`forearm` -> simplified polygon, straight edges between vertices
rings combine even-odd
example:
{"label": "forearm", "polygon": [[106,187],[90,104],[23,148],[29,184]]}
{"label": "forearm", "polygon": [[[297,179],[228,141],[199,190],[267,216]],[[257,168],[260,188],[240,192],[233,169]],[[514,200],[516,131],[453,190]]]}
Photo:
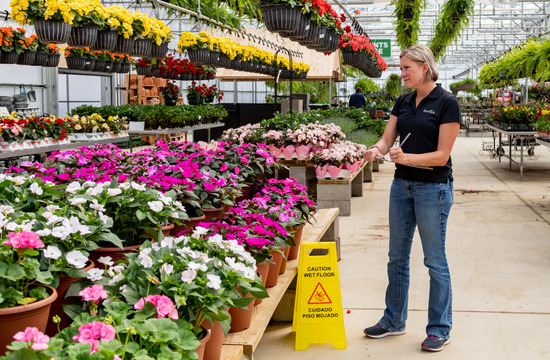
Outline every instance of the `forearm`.
{"label": "forearm", "polygon": [[444,166],[447,162],[449,158],[449,154],[447,152],[436,150],[437,151],[426,153],[418,154],[404,153],[399,162],[406,164],[411,164],[423,166],[428,166],[432,167],[437,166]]}

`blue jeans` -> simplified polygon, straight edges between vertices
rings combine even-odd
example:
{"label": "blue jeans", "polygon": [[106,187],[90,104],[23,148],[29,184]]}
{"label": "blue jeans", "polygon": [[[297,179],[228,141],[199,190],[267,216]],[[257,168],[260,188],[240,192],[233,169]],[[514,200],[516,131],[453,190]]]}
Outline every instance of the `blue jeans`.
{"label": "blue jeans", "polygon": [[445,253],[446,226],[448,217],[453,201],[453,182],[441,183],[416,182],[399,179],[393,179],[390,195],[389,218],[390,233],[389,260],[387,267],[389,282],[386,293],[386,307],[383,318],[379,321],[379,325],[383,328],[390,331],[404,331],[407,318],[408,294],[410,272],[409,261],[414,232],[417,225],[424,253],[424,264],[429,269],[430,283],[427,334],[437,336],[444,339],[449,338],[452,325],[452,295],[450,274]]}

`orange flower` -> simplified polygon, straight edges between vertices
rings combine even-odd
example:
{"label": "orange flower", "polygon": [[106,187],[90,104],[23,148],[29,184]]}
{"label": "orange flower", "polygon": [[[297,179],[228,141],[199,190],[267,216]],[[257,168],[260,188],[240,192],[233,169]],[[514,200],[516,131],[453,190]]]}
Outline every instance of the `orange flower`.
{"label": "orange flower", "polygon": [[18,31],[24,33],[26,33],[26,30],[22,28],[17,28]]}
{"label": "orange flower", "polygon": [[361,14],[360,10],[355,10],[354,14],[355,13],[357,15]]}

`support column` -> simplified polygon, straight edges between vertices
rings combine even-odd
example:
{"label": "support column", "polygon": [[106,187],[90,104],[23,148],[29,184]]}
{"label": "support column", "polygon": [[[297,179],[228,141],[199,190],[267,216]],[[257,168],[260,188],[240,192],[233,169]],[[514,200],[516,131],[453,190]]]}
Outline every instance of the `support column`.
{"label": "support column", "polygon": [[366,162],[368,163],[364,166],[363,173],[363,182],[372,182],[372,168],[373,170],[372,162]]}
{"label": "support column", "polygon": [[306,167],[304,166],[289,166],[290,177],[295,178],[298,182],[300,185],[307,186],[307,182]]}

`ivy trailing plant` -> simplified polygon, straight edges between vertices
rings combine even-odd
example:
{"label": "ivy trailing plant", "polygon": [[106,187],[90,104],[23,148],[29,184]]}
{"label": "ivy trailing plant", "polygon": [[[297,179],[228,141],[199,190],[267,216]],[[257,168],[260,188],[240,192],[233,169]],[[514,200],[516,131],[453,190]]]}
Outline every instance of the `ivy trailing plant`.
{"label": "ivy trailing plant", "polygon": [[428,45],[434,54],[437,61],[445,54],[446,49],[459,35],[462,29],[469,24],[469,16],[473,15],[475,3],[475,0],[447,0],[443,7],[434,31],[434,36]]}
{"label": "ivy trailing plant", "polygon": [[547,81],[550,77],[550,39],[531,39],[521,46],[516,47],[499,58],[483,66],[480,71],[479,76],[480,82],[484,84],[499,85],[513,85],[516,79],[527,77],[537,81]]}
{"label": "ivy trailing plant", "polygon": [[417,44],[418,40],[419,26],[419,19],[421,10],[425,8],[427,1],[425,0],[392,0],[391,4],[395,6],[394,15],[397,19],[393,22],[396,28],[396,40],[398,44],[402,49]]}
{"label": "ivy trailing plant", "polygon": [[385,83],[384,89],[386,93],[391,95],[398,96],[404,93],[404,86],[402,82],[402,80],[400,76],[394,73],[387,78],[387,79]]}
{"label": "ivy trailing plant", "polygon": [[364,77],[362,78],[361,78],[355,83],[354,88],[361,87],[365,95],[373,93],[379,93],[380,91],[380,87],[372,80],[368,78]]}

